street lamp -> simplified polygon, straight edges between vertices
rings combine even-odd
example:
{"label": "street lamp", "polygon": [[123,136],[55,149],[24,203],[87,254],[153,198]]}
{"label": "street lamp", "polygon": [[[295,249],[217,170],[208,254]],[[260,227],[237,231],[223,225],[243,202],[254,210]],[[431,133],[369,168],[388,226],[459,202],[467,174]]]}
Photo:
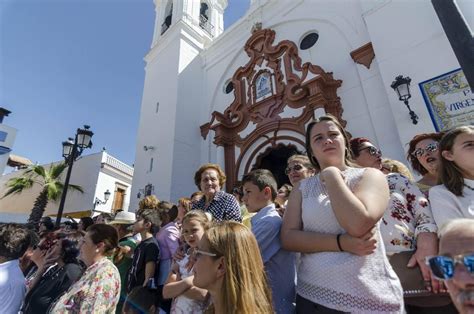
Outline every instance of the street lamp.
{"label": "street lamp", "polygon": [[70,138],[66,141],[62,143],[63,149],[62,157],[63,156],[68,167],[66,178],[64,184],[56,220],[56,228],[60,228],[59,227],[63,212],[67,193],[69,185],[70,178],[74,162],[82,153],[85,148],[92,148],[92,143],[91,139],[94,133],[90,129],[89,125],[84,125],[84,128],[78,128],[75,135],[74,139]]}
{"label": "street lamp", "polygon": [[97,196],[95,199],[94,204],[94,211],[97,205],[101,205],[106,204],[110,197],[111,193],[107,188],[106,192],[104,192],[104,201],[100,200]]}
{"label": "street lamp", "polygon": [[409,77],[404,77],[400,75],[395,78],[395,81],[392,82],[391,86],[396,92],[399,98],[399,100],[405,102],[403,103],[407,106],[413,124],[417,124],[418,117],[414,111],[412,111],[407,100],[411,98],[410,90],[410,86],[411,78]]}

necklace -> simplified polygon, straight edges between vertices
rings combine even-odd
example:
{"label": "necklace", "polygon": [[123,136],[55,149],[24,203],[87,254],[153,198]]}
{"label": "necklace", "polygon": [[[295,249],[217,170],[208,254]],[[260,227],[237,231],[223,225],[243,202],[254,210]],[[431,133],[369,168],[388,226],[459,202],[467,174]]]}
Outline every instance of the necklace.
{"label": "necklace", "polygon": [[470,186],[465,183],[464,182],[464,186],[473,191],[474,191],[474,188]]}

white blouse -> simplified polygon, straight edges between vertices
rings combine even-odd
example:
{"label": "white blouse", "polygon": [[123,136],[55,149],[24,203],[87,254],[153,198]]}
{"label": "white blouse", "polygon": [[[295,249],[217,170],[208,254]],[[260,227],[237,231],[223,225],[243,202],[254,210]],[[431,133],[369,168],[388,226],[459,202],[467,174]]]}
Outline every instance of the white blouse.
{"label": "white blouse", "polygon": [[[300,296],[318,304],[340,311],[362,313],[402,313],[404,308],[403,303],[403,291],[399,280],[389,263],[380,233],[379,224],[377,224],[377,248],[373,254],[366,256],[359,256],[346,252],[330,252],[308,253],[301,254],[301,262],[298,269],[297,292]],[[304,231],[308,231],[331,234],[347,233],[339,224],[331,206],[331,202],[324,185],[320,180],[320,176],[316,175],[301,182],[300,189],[302,193],[302,219]],[[359,181],[365,169],[350,168],[342,172],[348,186],[352,190]]]}
{"label": "white blouse", "polygon": [[[429,196],[434,218],[439,230],[450,220],[458,218],[467,218],[474,219],[474,191],[465,186],[463,189],[463,196],[456,196],[443,185],[438,185],[433,187],[429,191]],[[474,188],[474,180],[464,179],[464,184]]]}

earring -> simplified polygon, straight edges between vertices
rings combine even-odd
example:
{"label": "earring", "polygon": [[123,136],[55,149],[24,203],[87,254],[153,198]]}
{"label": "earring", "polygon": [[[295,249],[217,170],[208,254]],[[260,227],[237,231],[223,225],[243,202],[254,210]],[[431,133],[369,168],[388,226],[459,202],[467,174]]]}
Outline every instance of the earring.
{"label": "earring", "polygon": [[99,249],[96,249],[95,252],[98,253],[99,253]]}

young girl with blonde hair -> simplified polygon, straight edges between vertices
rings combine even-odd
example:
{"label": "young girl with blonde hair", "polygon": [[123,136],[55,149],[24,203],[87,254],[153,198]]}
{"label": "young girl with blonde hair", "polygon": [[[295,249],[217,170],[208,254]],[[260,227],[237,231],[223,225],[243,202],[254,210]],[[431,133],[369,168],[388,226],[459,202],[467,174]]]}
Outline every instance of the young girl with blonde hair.
{"label": "young girl with blonde hair", "polygon": [[221,222],[211,227],[202,238],[197,251],[197,259],[194,266],[194,285],[201,288],[208,290],[211,297],[212,304],[205,313],[241,313],[245,314],[264,313],[273,313],[271,294],[267,281],[263,264],[257,242],[251,231],[242,224],[234,222]]}
{"label": "young girl with blonde hair", "polygon": [[193,270],[198,244],[205,232],[209,227],[210,221],[208,217],[203,211],[198,210],[194,210],[189,212],[183,217],[182,226],[182,236],[189,248],[186,253],[183,259],[177,261],[175,260],[171,266],[171,270],[163,290],[163,297],[166,299],[174,298],[171,308],[171,313],[202,313],[205,307],[204,302],[208,291],[193,286]]}

